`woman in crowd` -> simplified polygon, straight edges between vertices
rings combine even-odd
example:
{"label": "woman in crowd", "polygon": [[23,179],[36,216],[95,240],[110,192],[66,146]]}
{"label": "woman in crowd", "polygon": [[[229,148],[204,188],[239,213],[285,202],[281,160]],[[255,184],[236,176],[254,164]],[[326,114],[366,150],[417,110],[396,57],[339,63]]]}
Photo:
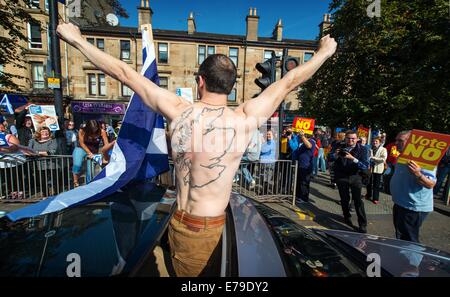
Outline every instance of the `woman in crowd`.
{"label": "woman in crowd", "polygon": [[[58,174],[57,169],[57,165],[55,164],[55,160],[49,159],[48,158],[43,160],[38,160],[37,165],[36,172],[40,172],[40,177],[36,177],[39,186],[42,193],[45,197],[56,194],[55,190],[57,186],[55,181]],[[33,150],[41,157],[48,157],[53,155],[57,155],[61,153],[58,149],[58,144],[56,140],[53,136],[50,129],[44,125],[36,132],[34,138],[29,141],[28,147]],[[41,186],[45,184],[48,186],[43,189]]]}
{"label": "woman in crowd", "polygon": [[366,199],[371,200],[375,204],[379,204],[379,198],[380,186],[384,170],[384,164],[387,158],[387,150],[381,144],[381,137],[375,137],[372,143],[372,147],[370,159],[372,174],[371,174],[369,183],[367,186],[367,190]]}
{"label": "woman in crowd", "polygon": [[[83,128],[80,128],[78,136],[79,142],[79,147],[76,147],[73,152],[73,168],[72,170],[74,182],[74,187],[79,187],[79,177],[81,173],[84,158],[86,157],[92,160],[96,154],[105,153],[103,157],[105,161],[109,161],[109,156],[104,156],[107,155],[107,149],[111,148],[111,144],[109,143],[106,131],[102,129],[99,122],[95,120],[89,120]],[[100,148],[100,143],[103,142],[103,146],[105,149],[101,151]]]}

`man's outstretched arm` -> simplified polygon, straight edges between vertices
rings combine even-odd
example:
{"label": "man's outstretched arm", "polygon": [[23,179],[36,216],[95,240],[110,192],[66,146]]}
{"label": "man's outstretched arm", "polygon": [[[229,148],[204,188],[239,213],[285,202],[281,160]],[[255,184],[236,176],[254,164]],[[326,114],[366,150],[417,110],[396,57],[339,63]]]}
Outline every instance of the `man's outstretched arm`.
{"label": "man's outstretched arm", "polygon": [[266,89],[256,98],[248,101],[241,105],[238,109],[245,114],[247,118],[258,119],[258,125],[260,125],[266,121],[275,111],[288,94],[297,87],[309,79],[322,65],[326,60],[334,54],[337,45],[334,39],[327,35],[321,39],[318,52],[306,63],[298,66],[290,71],[280,80],[272,84]]}
{"label": "man's outstretched arm", "polygon": [[124,62],[107,54],[91,44],[84,39],[78,27],[70,23],[66,24],[60,24],[57,29],[58,35],[65,41],[79,50],[101,71],[125,84],[141,97],[144,102],[155,111],[160,113],[170,120],[174,119],[185,105],[190,104],[181,98],[170,92],[158,86],[142,75],[134,70]]}

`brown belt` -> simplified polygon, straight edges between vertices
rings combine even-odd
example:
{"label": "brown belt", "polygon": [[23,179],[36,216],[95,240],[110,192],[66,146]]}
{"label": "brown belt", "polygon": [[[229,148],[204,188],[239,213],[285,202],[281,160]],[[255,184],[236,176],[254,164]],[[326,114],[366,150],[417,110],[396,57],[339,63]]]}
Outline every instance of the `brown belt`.
{"label": "brown belt", "polygon": [[192,215],[185,212],[181,210],[177,210],[173,216],[176,220],[185,225],[190,229],[194,231],[198,231],[201,229],[205,229],[209,227],[219,227],[225,223],[225,214],[220,216],[212,217],[204,217]]}

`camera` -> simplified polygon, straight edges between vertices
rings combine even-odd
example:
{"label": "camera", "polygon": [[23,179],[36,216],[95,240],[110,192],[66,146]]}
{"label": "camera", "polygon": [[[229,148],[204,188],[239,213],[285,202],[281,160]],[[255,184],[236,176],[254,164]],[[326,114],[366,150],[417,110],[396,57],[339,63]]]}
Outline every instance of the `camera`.
{"label": "camera", "polygon": [[339,149],[338,156],[343,157],[345,157],[349,151],[349,147],[348,149],[347,146],[345,142],[342,142],[337,145],[337,149]]}

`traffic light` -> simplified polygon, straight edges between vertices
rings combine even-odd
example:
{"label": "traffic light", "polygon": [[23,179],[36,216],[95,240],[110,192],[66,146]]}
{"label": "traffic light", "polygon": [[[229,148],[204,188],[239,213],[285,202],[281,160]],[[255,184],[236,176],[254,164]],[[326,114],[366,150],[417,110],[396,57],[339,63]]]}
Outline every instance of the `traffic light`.
{"label": "traffic light", "polygon": [[261,89],[262,90],[266,89],[269,85],[275,81],[276,68],[276,57],[273,51],[272,53],[272,57],[264,62],[262,63],[258,63],[256,64],[256,68],[262,75],[263,76],[255,80],[255,82]]}
{"label": "traffic light", "polygon": [[299,59],[295,57],[288,56],[284,56],[286,57],[283,57],[282,68],[282,76],[286,75],[287,72],[293,69],[299,65]]}

